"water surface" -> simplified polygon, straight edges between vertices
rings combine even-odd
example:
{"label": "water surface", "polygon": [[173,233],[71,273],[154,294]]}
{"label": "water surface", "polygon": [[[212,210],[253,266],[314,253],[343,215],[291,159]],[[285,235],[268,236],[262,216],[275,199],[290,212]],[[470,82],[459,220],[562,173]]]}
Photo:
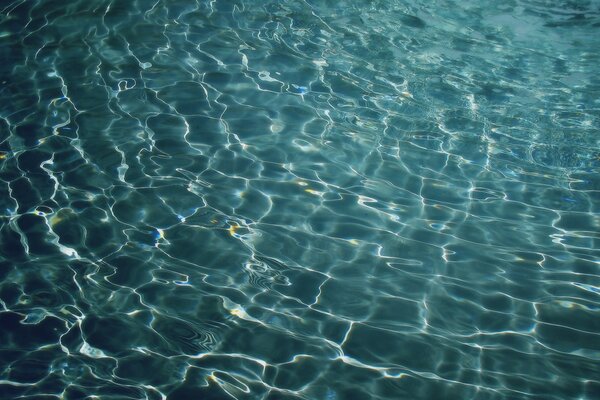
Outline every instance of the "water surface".
{"label": "water surface", "polygon": [[334,1],[19,0],[2,2],[0,16],[0,397],[7,399],[487,399],[600,399],[600,40],[600,3],[596,1]]}

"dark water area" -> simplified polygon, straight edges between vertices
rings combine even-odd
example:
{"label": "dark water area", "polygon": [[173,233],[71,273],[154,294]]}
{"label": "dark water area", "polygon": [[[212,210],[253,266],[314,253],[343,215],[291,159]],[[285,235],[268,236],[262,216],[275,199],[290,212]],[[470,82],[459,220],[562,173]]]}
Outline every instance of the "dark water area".
{"label": "dark water area", "polygon": [[6,0],[0,4],[0,399],[363,399],[592,400],[600,395],[600,1],[402,1]]}

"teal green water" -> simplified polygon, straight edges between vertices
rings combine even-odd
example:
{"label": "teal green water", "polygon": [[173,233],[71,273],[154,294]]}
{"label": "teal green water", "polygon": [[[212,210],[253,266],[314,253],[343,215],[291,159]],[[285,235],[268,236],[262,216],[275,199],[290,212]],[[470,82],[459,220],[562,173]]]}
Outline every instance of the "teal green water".
{"label": "teal green water", "polygon": [[596,1],[428,1],[72,0],[6,0],[0,9],[0,399],[323,399],[494,399],[600,399],[600,3]]}

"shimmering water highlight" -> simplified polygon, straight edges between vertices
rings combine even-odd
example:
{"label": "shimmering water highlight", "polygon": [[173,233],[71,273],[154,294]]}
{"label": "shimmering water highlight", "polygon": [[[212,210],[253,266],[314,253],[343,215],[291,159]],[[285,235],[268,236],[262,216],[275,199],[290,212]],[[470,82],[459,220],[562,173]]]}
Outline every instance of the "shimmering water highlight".
{"label": "shimmering water highlight", "polygon": [[73,0],[8,0],[0,4],[0,398],[5,399],[511,399],[600,399],[600,77],[599,1],[429,1]]}

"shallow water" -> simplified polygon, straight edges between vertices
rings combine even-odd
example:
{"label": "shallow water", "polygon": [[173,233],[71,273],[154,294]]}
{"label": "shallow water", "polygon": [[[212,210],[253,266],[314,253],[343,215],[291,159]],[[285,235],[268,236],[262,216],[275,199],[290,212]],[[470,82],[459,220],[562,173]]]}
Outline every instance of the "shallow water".
{"label": "shallow water", "polygon": [[55,399],[212,399],[600,399],[600,40],[600,3],[596,1],[386,1],[315,1],[18,0],[2,2],[0,14],[0,398]]}

